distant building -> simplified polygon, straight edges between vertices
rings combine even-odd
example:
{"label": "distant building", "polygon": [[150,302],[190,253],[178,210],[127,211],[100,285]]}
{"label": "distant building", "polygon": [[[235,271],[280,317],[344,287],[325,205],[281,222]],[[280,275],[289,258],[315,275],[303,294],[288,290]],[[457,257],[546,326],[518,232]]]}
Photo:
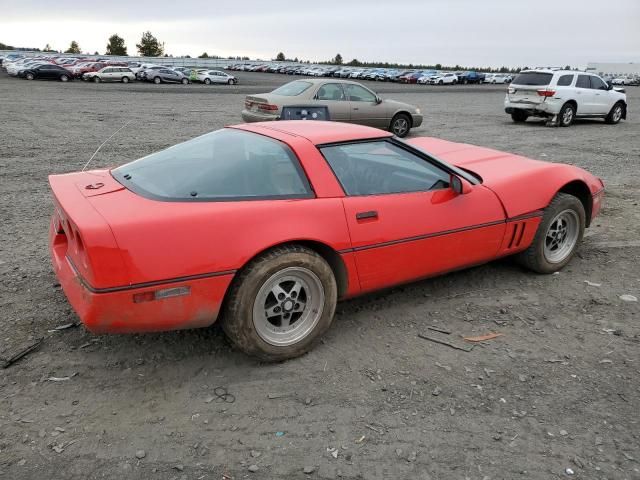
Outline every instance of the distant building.
{"label": "distant building", "polygon": [[640,63],[610,63],[590,62],[587,66],[587,71],[604,76],[625,76],[623,77],[632,76],[640,76]]}

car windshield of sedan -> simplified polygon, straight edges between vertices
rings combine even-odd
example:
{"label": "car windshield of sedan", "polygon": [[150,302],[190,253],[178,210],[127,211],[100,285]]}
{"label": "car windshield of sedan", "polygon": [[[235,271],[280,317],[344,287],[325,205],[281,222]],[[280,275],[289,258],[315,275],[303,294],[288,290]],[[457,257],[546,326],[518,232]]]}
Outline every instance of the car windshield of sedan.
{"label": "car windshield of sedan", "polygon": [[275,95],[286,96],[295,96],[299,95],[311,87],[313,84],[309,82],[297,80],[286,84],[270,92]]}
{"label": "car windshield of sedan", "polygon": [[297,158],[288,146],[276,140],[254,133],[227,128],[210,133],[150,155],[112,170],[113,177],[131,191],[148,198],[167,201],[217,201],[308,198],[314,196]]}

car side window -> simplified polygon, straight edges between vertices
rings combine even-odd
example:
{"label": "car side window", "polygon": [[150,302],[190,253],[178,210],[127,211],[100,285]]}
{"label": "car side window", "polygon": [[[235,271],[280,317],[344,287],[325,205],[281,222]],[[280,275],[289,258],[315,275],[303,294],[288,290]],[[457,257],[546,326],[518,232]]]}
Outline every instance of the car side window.
{"label": "car side window", "polygon": [[417,192],[448,188],[450,175],[437,166],[405,149],[385,140],[373,141],[329,146],[321,148],[322,153],[342,186],[346,194],[350,196],[357,196]]}
{"label": "car side window", "polygon": [[608,87],[606,83],[598,77],[594,76],[590,76],[591,84],[591,88],[594,89],[604,90],[608,90]]}
{"label": "car side window", "polygon": [[318,90],[316,96],[318,100],[331,100],[336,101],[345,100],[344,92],[340,84],[333,83],[329,83],[321,86]]}
{"label": "car side window", "polygon": [[578,75],[578,78],[576,83],[576,87],[579,88],[591,88],[590,80],[589,75]]}
{"label": "car side window", "polygon": [[359,85],[353,84],[345,84],[344,86],[346,94],[350,101],[372,102],[376,102],[376,95],[370,91]]}
{"label": "car side window", "polygon": [[574,75],[564,75],[560,76],[557,82],[557,86],[569,86],[571,85],[573,81]]}

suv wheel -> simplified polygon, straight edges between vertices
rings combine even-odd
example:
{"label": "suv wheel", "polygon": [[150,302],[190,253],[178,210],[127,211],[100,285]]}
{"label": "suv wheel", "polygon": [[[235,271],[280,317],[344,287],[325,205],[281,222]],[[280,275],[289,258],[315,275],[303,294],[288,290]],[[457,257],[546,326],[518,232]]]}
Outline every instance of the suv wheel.
{"label": "suv wheel", "polygon": [[624,111],[624,106],[622,102],[617,102],[613,107],[605,119],[605,122],[609,124],[617,124],[622,118]]}
{"label": "suv wheel", "polygon": [[558,120],[559,126],[563,127],[567,127],[571,125],[574,120],[576,111],[574,105],[570,103],[565,103],[561,109],[558,115]]}
{"label": "suv wheel", "polygon": [[517,123],[521,123],[526,121],[528,117],[528,115],[525,111],[521,110],[514,110],[511,114],[512,120]]}

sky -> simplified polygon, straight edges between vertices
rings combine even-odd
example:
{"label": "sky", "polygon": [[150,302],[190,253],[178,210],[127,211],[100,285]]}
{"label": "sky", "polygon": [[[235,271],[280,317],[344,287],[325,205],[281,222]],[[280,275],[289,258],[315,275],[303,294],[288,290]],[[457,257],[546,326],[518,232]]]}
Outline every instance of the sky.
{"label": "sky", "polygon": [[246,56],[268,60],[281,51],[289,58],[296,57],[313,61],[329,60],[339,52],[346,62],[351,60],[472,66],[563,66],[584,67],[589,62],[640,62],[640,0],[395,0],[317,0],[312,2],[301,0],[203,0],[172,2],[141,0],[112,0],[97,2],[82,0],[0,0],[0,42],[14,46],[43,48],[47,44],[58,50],[67,48],[72,40],[77,40],[83,52],[105,52],[108,37],[116,33],[125,39],[129,55],[134,55],[142,33],[149,30],[165,45],[166,52],[174,56],[197,56],[204,52],[221,56]]}

